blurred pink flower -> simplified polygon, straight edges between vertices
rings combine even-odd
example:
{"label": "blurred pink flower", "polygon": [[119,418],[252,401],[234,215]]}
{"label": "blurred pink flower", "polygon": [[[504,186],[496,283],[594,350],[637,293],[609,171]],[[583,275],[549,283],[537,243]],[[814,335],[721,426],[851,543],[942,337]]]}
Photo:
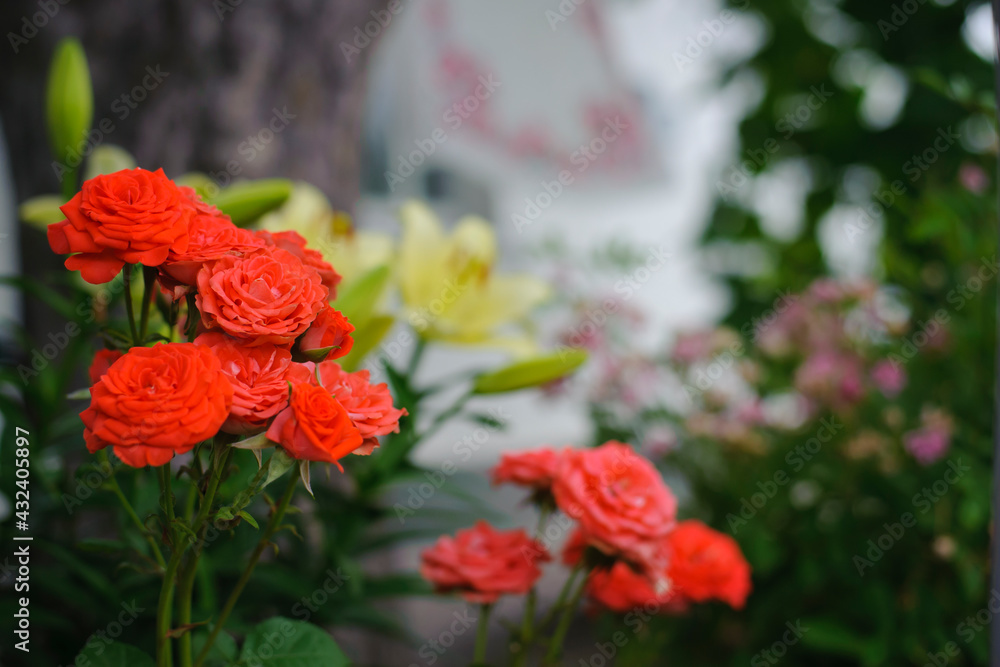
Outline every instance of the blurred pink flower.
{"label": "blurred pink flower", "polygon": [[921,415],[921,427],[904,434],[903,439],[906,450],[922,465],[929,465],[943,458],[950,446],[953,424],[951,417],[939,409],[924,408]]}
{"label": "blurred pink flower", "polygon": [[670,453],[678,445],[678,438],[676,430],[670,425],[663,424],[652,427],[646,431],[642,444],[642,448],[643,454],[652,459],[663,457]]}
{"label": "blurred pink flower", "polygon": [[966,162],[960,167],[959,174],[959,180],[966,189],[976,194],[980,194],[985,191],[989,184],[989,178],[985,171],[977,165],[970,162]]}
{"label": "blurred pink flower", "polygon": [[888,360],[881,360],[875,364],[870,374],[873,382],[883,395],[890,399],[896,397],[905,387],[907,383],[907,375],[904,369],[898,364]]}
{"label": "blurred pink flower", "polygon": [[814,297],[817,301],[822,302],[834,303],[839,301],[844,298],[845,292],[840,283],[834,279],[830,278],[821,278],[814,281],[809,287],[809,296]]}
{"label": "blurred pink flower", "polygon": [[802,393],[809,397],[820,400],[835,408],[843,408],[855,403],[863,397],[864,391],[863,376],[860,359],[851,353],[828,350],[822,350],[812,354],[798,368],[795,375],[795,387]]}
{"label": "blurred pink flower", "polygon": [[671,355],[672,359],[678,363],[689,364],[709,356],[712,346],[712,338],[710,332],[704,331],[697,331],[679,334],[675,342]]}

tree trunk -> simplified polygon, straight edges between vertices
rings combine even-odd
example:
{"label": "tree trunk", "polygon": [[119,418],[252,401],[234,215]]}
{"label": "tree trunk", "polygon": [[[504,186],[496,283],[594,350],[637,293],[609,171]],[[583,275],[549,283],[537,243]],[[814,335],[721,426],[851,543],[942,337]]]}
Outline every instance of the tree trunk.
{"label": "tree trunk", "polygon": [[355,48],[355,30],[374,20],[370,12],[385,4],[385,0],[151,0],[120,2],[76,0],[60,6],[51,20],[44,16],[37,0],[5,0],[0,11],[5,29],[3,94],[0,106],[19,197],[59,191],[44,129],[44,91],[48,65],[55,43],[65,35],[79,36],[88,55],[95,93],[94,123],[97,141],[118,144],[132,152],[144,168],[163,167],[172,177],[191,170],[206,171],[222,186],[233,178],[275,176],[306,179],[323,189],[338,207],[349,208],[358,196],[360,132],[365,65],[373,47]]}

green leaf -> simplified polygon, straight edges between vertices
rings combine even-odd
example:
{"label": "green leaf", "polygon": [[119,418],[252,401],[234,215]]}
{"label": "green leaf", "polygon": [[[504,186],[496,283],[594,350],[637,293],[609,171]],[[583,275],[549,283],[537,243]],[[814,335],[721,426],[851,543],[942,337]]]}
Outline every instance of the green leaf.
{"label": "green leaf", "polygon": [[370,270],[357,279],[351,282],[347,289],[341,291],[331,305],[342,312],[356,328],[364,327],[371,318],[375,307],[384,291],[392,272],[387,264]]}
{"label": "green leaf", "polygon": [[155,663],[151,657],[135,647],[116,641],[109,644],[107,638],[99,638],[95,636],[77,656],[74,665],[88,665],[88,667],[154,667]]}
{"label": "green leaf", "polygon": [[[220,632],[208,653],[205,662],[205,667],[227,667],[237,662],[238,650],[236,642],[232,636],[225,632]],[[192,633],[192,655],[199,655],[208,636],[211,626],[206,630],[197,630]]]}
{"label": "green leaf", "polygon": [[259,525],[255,519],[249,513],[244,510],[238,512],[239,516],[252,525],[255,529],[259,530]]}
{"label": "green leaf", "polygon": [[205,201],[211,200],[213,196],[217,195],[220,190],[219,186],[206,174],[199,172],[190,172],[173,179],[177,185],[189,187],[193,188],[201,199]]}
{"label": "green leaf", "polygon": [[247,636],[240,657],[240,662],[266,667],[334,667],[347,666],[351,664],[334,640],[323,630],[311,624],[275,616],[254,627]]}
{"label": "green leaf", "polygon": [[53,156],[67,168],[71,159],[75,156],[91,126],[93,115],[93,91],[86,56],[80,42],[73,38],[64,38],[56,48],[49,72],[46,99],[46,113],[48,134]]}
{"label": "green leaf", "polygon": [[21,220],[26,223],[44,230],[51,224],[60,222],[66,218],[59,208],[64,202],[63,197],[56,195],[41,195],[27,200],[20,205],[18,213]]}
{"label": "green leaf", "polygon": [[265,487],[275,480],[282,476],[299,462],[290,456],[282,449],[277,448],[269,461],[269,468],[267,477],[261,488]]}
{"label": "green leaf", "polygon": [[355,341],[351,352],[337,361],[345,370],[354,371],[361,365],[368,353],[380,343],[394,323],[394,317],[387,315],[374,315],[361,327],[357,327],[352,335]]}
{"label": "green leaf", "polygon": [[235,224],[244,226],[254,221],[263,215],[285,203],[292,191],[293,185],[291,181],[284,179],[263,179],[236,183],[223,190],[208,201],[231,217]]}
{"label": "green leaf", "polygon": [[125,149],[115,145],[105,144],[97,147],[93,150],[87,161],[83,179],[88,180],[98,175],[114,173],[126,169],[134,169],[137,165],[135,158]]}
{"label": "green leaf", "polygon": [[561,378],[571,373],[586,361],[587,355],[585,350],[574,348],[567,348],[555,353],[526,359],[497,370],[479,375],[475,380],[473,387],[474,393],[483,394],[508,392],[541,385]]}

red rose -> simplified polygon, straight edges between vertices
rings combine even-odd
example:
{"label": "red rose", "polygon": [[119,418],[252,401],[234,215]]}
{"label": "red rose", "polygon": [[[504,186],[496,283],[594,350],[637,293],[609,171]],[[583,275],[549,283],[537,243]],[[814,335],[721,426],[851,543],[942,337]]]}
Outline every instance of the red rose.
{"label": "red rose", "polygon": [[564,451],[553,485],[553,493],[558,507],[565,513],[578,521],[590,545],[609,555],[624,559],[651,573],[663,567],[662,540],[674,527],[676,512],[676,500],[657,471],[648,460],[635,454],[628,445],[612,441],[597,448]]}
{"label": "red rose", "polygon": [[230,415],[220,430],[234,434],[251,434],[261,432],[267,428],[269,420],[287,407],[289,390],[286,376],[292,365],[291,353],[287,349],[268,344],[251,347],[242,344],[237,340],[217,332],[209,332],[198,336],[194,342],[210,347],[220,360],[222,370],[229,380],[234,392]]}
{"label": "red rose", "polygon": [[516,452],[504,452],[499,463],[493,468],[492,477],[493,484],[499,484],[508,483],[538,490],[546,490],[550,488],[556,473],[561,456],[559,452],[549,448],[543,448],[535,450]]}
{"label": "red rose", "polygon": [[246,341],[247,346],[269,343],[290,347],[296,338],[305,332],[327,302],[328,294],[317,273],[305,266],[292,254],[278,248],[264,248],[240,257],[228,255],[206,265],[198,272],[196,300],[205,328],[220,329],[229,335]]}
{"label": "red rose", "polygon": [[275,418],[267,432],[267,438],[280,444],[289,455],[300,460],[334,463],[340,468],[339,459],[362,446],[363,439],[342,404],[325,389],[309,382],[302,382],[292,385],[290,405]]}
{"label": "red rose", "polygon": [[189,240],[187,249],[183,252],[171,251],[161,268],[162,272],[178,283],[185,285],[192,285],[196,283],[197,274],[204,263],[219,259],[224,256],[244,254],[265,246],[265,242],[257,237],[251,232],[234,225],[229,217],[223,214],[216,208],[201,201],[193,189],[186,187],[181,188],[194,210],[194,215],[189,225]]}
{"label": "red rose", "polygon": [[307,331],[298,341],[300,351],[315,362],[340,358],[349,353],[353,346],[354,341],[350,334],[356,329],[341,312],[331,307],[327,304],[319,313]]}
{"label": "red rose", "polygon": [[189,343],[172,343],[132,349],[111,365],[107,372],[91,389],[91,405],[80,414],[85,427],[84,438],[91,453],[112,445],[115,453],[125,463],[134,467],[165,464],[176,454],[186,453],[196,444],[215,435],[228,416],[234,391],[221,368],[220,361],[208,347]]}
{"label": "red rose", "polygon": [[750,567],[734,539],[710,528],[698,521],[688,520],[678,524],[667,538],[669,557],[668,575],[678,595],[689,601],[702,602],[712,599],[722,600],[735,609],[742,609],[751,589]]}
{"label": "red rose", "polygon": [[588,597],[602,607],[612,612],[623,613],[633,610],[640,610],[647,614],[654,614],[663,611],[679,611],[685,606],[672,589],[658,594],[649,578],[638,572],[621,561],[617,561],[609,568],[597,568],[589,575],[586,590]]}
{"label": "red rose", "polygon": [[507,531],[497,531],[484,521],[478,521],[473,528],[458,531],[454,537],[444,535],[421,555],[421,575],[433,584],[438,592],[459,592],[467,602],[486,604],[495,602],[502,594],[526,594],[542,574],[538,564],[552,560],[544,546],[532,538],[522,529]]}
{"label": "red rose", "polygon": [[[391,394],[386,383],[370,384],[370,372],[366,370],[351,372],[344,371],[337,362],[327,361],[316,365],[321,384],[344,406],[364,440],[363,446],[355,454],[369,454],[378,444],[378,436],[399,432],[399,419],[407,413],[406,409],[394,408]],[[312,370],[313,364],[307,363],[301,365]]]}
{"label": "red rose", "polygon": [[186,251],[188,244],[188,227],[194,211],[179,188],[159,170],[152,172],[137,168],[99,176],[84,182],[81,191],[60,208],[67,220],[47,226],[47,234],[51,248],[58,254],[78,253],[66,258],[65,265],[68,270],[79,270],[84,280],[93,284],[107,283],[119,273],[125,263],[158,266],[164,262],[171,251],[181,253]]}
{"label": "red rose", "polygon": [[102,376],[105,375],[112,364],[124,354],[118,350],[101,349],[97,352],[88,371],[88,374],[92,384],[97,383]]}
{"label": "red rose", "polygon": [[307,241],[296,231],[271,232],[264,230],[259,230],[255,234],[266,243],[289,252],[297,256],[305,265],[314,269],[318,272],[324,285],[329,289],[330,299],[335,299],[337,286],[341,280],[340,276],[329,263],[325,261],[319,251],[307,247]]}

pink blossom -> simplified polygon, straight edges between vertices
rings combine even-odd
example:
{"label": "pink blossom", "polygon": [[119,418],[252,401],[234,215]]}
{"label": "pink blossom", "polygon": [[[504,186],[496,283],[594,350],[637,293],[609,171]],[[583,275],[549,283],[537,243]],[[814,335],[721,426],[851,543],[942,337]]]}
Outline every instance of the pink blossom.
{"label": "pink blossom", "polygon": [[949,449],[953,427],[951,416],[938,409],[924,408],[921,417],[921,427],[904,434],[903,438],[905,449],[922,465],[929,465],[943,458]]}
{"label": "pink blossom", "polygon": [[904,369],[897,363],[887,360],[882,360],[875,364],[870,374],[873,382],[883,395],[890,399],[896,397],[905,387],[907,383],[907,375]]}

